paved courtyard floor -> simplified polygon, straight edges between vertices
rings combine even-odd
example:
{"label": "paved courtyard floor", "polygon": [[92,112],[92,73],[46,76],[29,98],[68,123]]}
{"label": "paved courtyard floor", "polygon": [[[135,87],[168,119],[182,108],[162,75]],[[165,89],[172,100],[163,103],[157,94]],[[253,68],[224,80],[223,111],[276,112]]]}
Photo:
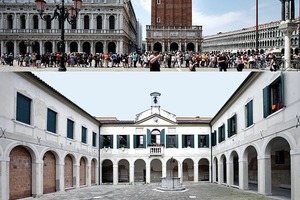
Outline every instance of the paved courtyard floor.
{"label": "paved courtyard floor", "polygon": [[72,200],[139,200],[187,200],[191,199],[204,200],[263,200],[278,199],[280,198],[266,197],[253,192],[245,191],[220,185],[208,183],[184,183],[186,190],[178,192],[163,192],[156,189],[160,184],[134,185],[104,185],[88,187],[61,192],[44,195],[38,199],[45,200],[65,200],[63,199]]}

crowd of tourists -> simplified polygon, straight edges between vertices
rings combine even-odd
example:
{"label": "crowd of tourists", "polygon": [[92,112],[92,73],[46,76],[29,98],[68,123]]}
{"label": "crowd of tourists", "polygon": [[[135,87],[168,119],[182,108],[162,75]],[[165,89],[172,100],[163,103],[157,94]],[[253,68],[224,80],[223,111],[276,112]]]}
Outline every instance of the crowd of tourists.
{"label": "crowd of tourists", "polygon": [[[261,69],[273,71],[277,71],[282,65],[282,61],[283,59],[281,55],[271,53],[265,54],[228,53],[197,53],[189,51],[184,52],[180,51],[165,52],[163,53],[154,51],[152,52],[147,52],[140,54],[136,52],[133,52],[129,54],[105,53],[88,54],[86,53],[67,53],[64,57],[67,67],[98,68],[110,68],[114,67],[133,68],[141,67],[144,68],[150,68],[153,63],[152,58],[156,57],[155,62],[159,67],[170,68],[189,68],[190,71],[196,71],[197,68],[217,68],[221,71],[226,71],[229,69],[234,68],[238,71],[242,71],[246,68],[251,69]],[[21,54],[15,57],[11,54],[1,54],[1,64],[6,65],[13,65],[14,59],[19,67],[34,67],[38,68],[59,67],[62,57],[59,53],[49,53],[41,55],[33,52],[34,53],[27,53]],[[299,55],[294,55],[292,60],[300,60]]]}

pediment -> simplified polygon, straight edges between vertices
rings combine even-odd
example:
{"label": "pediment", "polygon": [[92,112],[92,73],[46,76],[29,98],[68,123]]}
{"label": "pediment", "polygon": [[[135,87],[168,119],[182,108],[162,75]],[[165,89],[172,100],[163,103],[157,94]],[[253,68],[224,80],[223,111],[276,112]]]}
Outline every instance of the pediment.
{"label": "pediment", "polygon": [[170,125],[175,125],[177,124],[176,121],[173,121],[169,119],[157,114],[153,114],[153,115],[147,117],[141,120],[136,122],[137,125],[154,126],[163,125],[165,126]]}

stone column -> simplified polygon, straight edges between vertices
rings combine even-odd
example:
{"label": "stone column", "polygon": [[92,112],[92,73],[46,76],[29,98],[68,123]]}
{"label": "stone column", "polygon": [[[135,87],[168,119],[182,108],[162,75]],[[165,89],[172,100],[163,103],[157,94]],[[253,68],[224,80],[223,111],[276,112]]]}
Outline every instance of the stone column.
{"label": "stone column", "polygon": [[224,175],[223,171],[224,167],[223,168],[223,163],[219,163],[218,166],[218,184],[222,184],[224,181],[224,176],[223,173]]}
{"label": "stone column", "polygon": [[290,151],[291,159],[291,199],[300,199],[300,192],[299,188],[300,182],[300,172],[299,168],[300,164],[300,149],[297,149],[293,151],[292,150]]}
{"label": "stone column", "polygon": [[198,168],[199,167],[198,163],[196,164],[194,164],[194,182],[197,183],[198,183],[199,177],[198,179],[199,175],[198,171],[199,173]]}
{"label": "stone column", "polygon": [[44,42],[42,41],[39,42],[40,46],[39,45],[40,50],[39,51],[41,55],[44,54],[45,54],[43,47],[44,47]]}
{"label": "stone column", "polygon": [[5,41],[1,40],[1,50],[0,54],[4,53],[4,42]]}
{"label": "stone column", "polygon": [[80,188],[80,165],[79,163],[75,163],[73,166],[73,187],[76,188]]}
{"label": "stone column", "polygon": [[232,186],[234,183],[233,178],[234,174],[233,163],[232,161],[229,161],[225,164],[227,164],[227,185]]}
{"label": "stone column", "polygon": [[18,22],[19,20],[17,18],[17,13],[14,14],[13,25],[13,29],[18,29]]}
{"label": "stone column", "polygon": [[88,164],[86,166],[86,184],[89,188],[91,185],[91,166],[92,165]]}
{"label": "stone column", "polygon": [[108,15],[104,14],[103,21],[104,22],[103,26],[103,30],[105,30],[105,33],[108,29],[107,22],[107,16]]}
{"label": "stone column", "polygon": [[167,177],[167,168],[166,163],[163,163],[162,166],[162,177]]}
{"label": "stone column", "polygon": [[271,160],[270,155],[266,156],[258,157],[258,193],[266,195],[271,195],[271,189],[272,185],[271,178]]}
{"label": "stone column", "polygon": [[91,26],[90,25],[90,30],[93,30],[94,28],[95,21],[94,18],[94,14],[91,14],[90,24]]}
{"label": "stone column", "polygon": [[32,181],[32,193],[33,197],[37,197],[42,195],[43,193],[43,160],[36,160],[36,162],[34,163],[32,163],[33,176]]}
{"label": "stone column", "polygon": [[248,188],[248,161],[244,160],[241,160],[240,158],[239,165],[239,188],[243,190],[247,190]]}
{"label": "stone column", "polygon": [[113,185],[117,185],[118,183],[118,165],[113,165]]}
{"label": "stone column", "polygon": [[134,164],[130,163],[129,169],[130,167],[129,172],[129,181],[130,185],[132,183],[134,183]]}
{"label": "stone column", "polygon": [[59,191],[64,191],[65,186],[64,185],[64,168],[65,166],[63,162],[61,163],[57,163],[56,165],[56,169],[57,173],[55,174],[57,174],[56,179],[56,190]]}
{"label": "stone column", "polygon": [[1,180],[0,189],[0,194],[1,198],[5,199],[9,199],[9,157],[7,158],[1,158],[0,161],[0,182]]}
{"label": "stone column", "polygon": [[151,176],[151,165],[150,164],[146,164],[146,183],[150,183],[151,181],[150,174]]}
{"label": "stone column", "polygon": [[[17,54],[18,56],[17,51],[18,50],[19,52],[18,48],[19,49],[17,45],[17,41],[15,39],[14,44],[14,52],[13,52],[15,57]],[[9,53],[11,52],[6,52]]]}
{"label": "stone column", "polygon": [[215,162],[212,162],[213,166],[212,169],[213,170],[212,173],[213,178],[212,176],[212,182],[217,182],[217,177],[218,171],[217,170],[219,167],[218,166],[213,163]]}
{"label": "stone column", "polygon": [[33,28],[29,25],[31,24],[30,21],[31,17],[30,19],[30,14],[28,13],[27,12],[26,23],[25,29],[28,30],[32,29]]}
{"label": "stone column", "polygon": [[181,161],[177,161],[178,163],[178,177],[180,177],[180,183],[184,182],[183,181],[183,174],[182,176],[183,172],[182,163],[179,162]]}

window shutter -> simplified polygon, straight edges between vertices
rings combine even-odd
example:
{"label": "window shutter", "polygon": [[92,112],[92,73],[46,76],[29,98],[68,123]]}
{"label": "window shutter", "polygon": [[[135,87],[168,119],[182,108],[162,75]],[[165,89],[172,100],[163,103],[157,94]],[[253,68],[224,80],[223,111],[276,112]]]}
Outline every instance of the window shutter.
{"label": "window shutter", "polygon": [[201,148],[201,135],[198,135],[198,148]]}
{"label": "window shutter", "polygon": [[114,144],[113,139],[114,138],[113,135],[110,135],[110,148],[113,149],[114,148]]}
{"label": "window shutter", "polygon": [[127,144],[126,144],[128,149],[129,147],[130,149],[130,135],[128,135],[126,136],[127,140]]}
{"label": "window shutter", "polygon": [[185,145],[185,135],[182,135],[182,148],[183,148],[187,147]]}
{"label": "window shutter", "polygon": [[143,148],[146,148],[146,135],[143,135]]}
{"label": "window shutter", "polygon": [[150,129],[147,129],[147,143],[148,145],[151,144],[151,133]]}
{"label": "window shutter", "polygon": [[218,130],[218,142],[221,143],[221,138],[222,134],[221,131],[221,127],[219,127]]}
{"label": "window shutter", "polygon": [[194,135],[191,135],[191,148],[194,148],[195,147],[194,142]]}
{"label": "window shutter", "polygon": [[285,85],[284,82],[285,84],[284,79],[284,75],[282,72],[280,79],[281,77],[281,89],[280,93],[281,91],[280,96],[281,94],[282,107],[285,107],[285,90],[284,89]]}
{"label": "window shutter", "polygon": [[231,123],[232,119],[231,118],[227,120],[228,133],[228,137],[229,139],[232,135],[232,128]]}
{"label": "window shutter", "polygon": [[209,135],[206,135],[206,147],[209,148]]}
{"label": "window shutter", "polygon": [[267,87],[263,89],[263,115],[265,119],[270,113],[270,88],[268,85]]}
{"label": "window shutter", "polygon": [[133,137],[133,144],[134,142],[133,146],[134,144],[134,149],[137,148],[137,137],[139,136],[135,135]]}
{"label": "window shutter", "polygon": [[160,133],[160,140],[161,144],[164,144],[165,142],[165,129],[162,129]]}
{"label": "window shutter", "polygon": [[169,139],[170,141],[169,135],[166,135],[166,148],[169,148],[169,144],[170,142]]}
{"label": "window shutter", "polygon": [[121,136],[117,135],[117,149],[121,148],[120,147],[120,137]]}
{"label": "window shutter", "polygon": [[100,136],[100,148],[101,150],[104,146],[103,145],[103,136]]}
{"label": "window shutter", "polygon": [[252,99],[249,103],[249,125],[252,125],[253,123],[253,101]]}
{"label": "window shutter", "polygon": [[175,147],[178,148],[178,135],[176,135],[175,138]]}

